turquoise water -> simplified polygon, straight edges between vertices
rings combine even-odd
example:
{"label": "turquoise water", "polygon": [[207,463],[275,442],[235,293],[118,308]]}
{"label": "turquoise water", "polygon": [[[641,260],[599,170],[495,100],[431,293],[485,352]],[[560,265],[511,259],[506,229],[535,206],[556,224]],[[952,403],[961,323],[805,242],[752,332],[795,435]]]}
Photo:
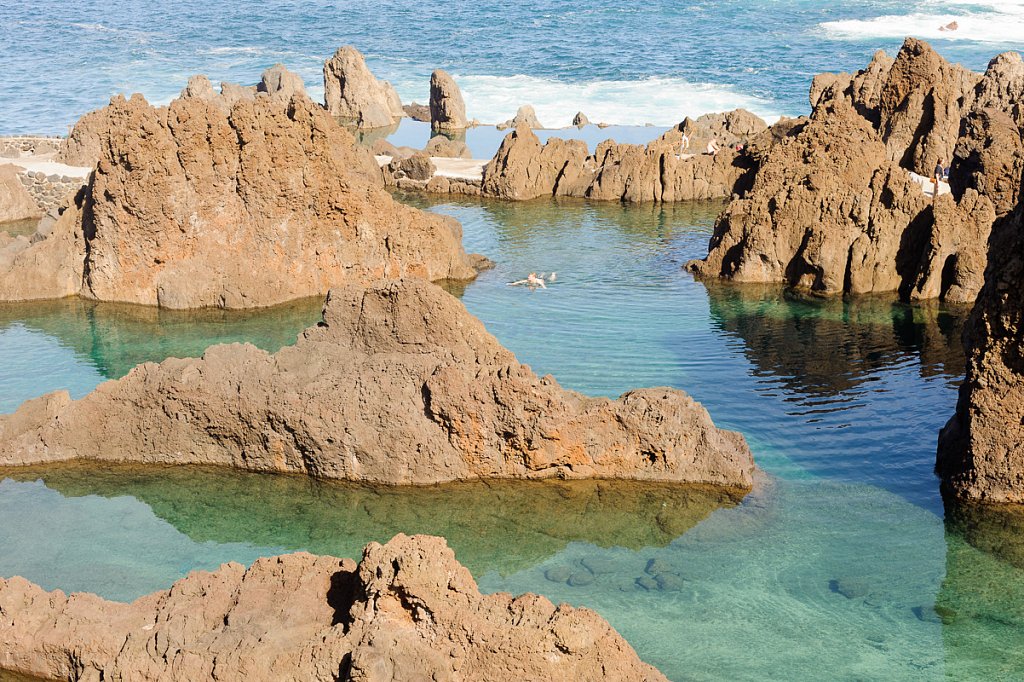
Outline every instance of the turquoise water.
{"label": "turquoise water", "polygon": [[[453,486],[411,492],[210,470],[58,467],[0,473],[0,575],[21,574],[49,588],[87,590],[124,600],[164,587],[191,570],[297,549],[354,556],[363,544],[401,531],[444,534],[486,591],[532,592],[597,609],[650,662],[676,680],[850,679],[1018,679],[1024,676],[1024,519],[1014,510],[955,510],[947,520],[932,471],[936,433],[953,409],[964,364],[958,338],[965,310],[935,305],[906,306],[881,299],[813,301],[765,287],[705,286],[681,270],[683,262],[704,252],[719,203],[632,207],[549,200],[512,204],[467,200],[440,204],[405,195],[404,200],[458,217],[464,225],[467,249],[490,255],[499,265],[466,287],[450,287],[520,359],[574,389],[610,396],[636,386],[669,385],[686,389],[706,405],[719,425],[744,432],[765,475],[754,493],[740,502],[710,491],[624,484]],[[79,395],[138,362],[200,352],[208,341],[251,340],[273,351],[318,318],[318,301],[253,313],[169,313],[122,306],[65,301],[0,307],[0,411],[59,386]],[[534,292],[504,285],[532,270],[559,273],[550,289]]]}
{"label": "turquoise water", "polygon": [[[845,71],[864,67],[875,49],[896,50],[906,34],[928,39],[948,58],[982,70],[993,55],[1024,43],[1024,11],[1019,0],[849,0],[841,3],[816,0],[655,0],[634,4],[600,0],[566,3],[551,0],[426,4],[409,0],[270,2],[138,0],[119,2],[0,2],[0,57],[10,84],[0,104],[0,133],[62,133],[83,113],[102,105],[115,92],[141,92],[154,101],[166,101],[181,90],[190,74],[204,72],[215,81],[255,82],[262,70],[280,61],[302,75],[314,96],[322,95],[322,62],[342,44],[354,44],[367,55],[372,70],[395,83],[404,100],[426,101],[430,70],[441,67],[452,71],[466,95],[469,115],[489,124],[507,120],[521,104],[532,103],[546,126],[565,126],[580,108],[595,122],[671,125],[690,115],[745,106],[764,116],[805,113],[810,76],[822,71]],[[953,19],[961,26],[955,34],[937,30]]]}

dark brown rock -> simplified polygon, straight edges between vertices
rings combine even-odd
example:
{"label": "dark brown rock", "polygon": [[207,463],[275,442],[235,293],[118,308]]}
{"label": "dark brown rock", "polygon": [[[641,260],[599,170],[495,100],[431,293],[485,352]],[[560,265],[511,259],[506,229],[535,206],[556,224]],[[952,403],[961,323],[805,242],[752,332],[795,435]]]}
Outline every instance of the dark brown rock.
{"label": "dark brown rock", "polygon": [[465,106],[460,90],[452,77],[445,71],[438,69],[432,73],[430,81],[430,98],[429,102],[432,130],[448,132],[464,130],[467,126]]}
{"label": "dark brown rock", "polygon": [[943,429],[939,439],[937,470],[942,479],[944,491],[955,498],[994,503],[1024,503],[1024,299],[1021,294],[1024,289],[1024,207],[1018,206],[1016,212],[996,221],[993,229],[984,283],[964,332],[967,373],[960,390],[956,412]]}
{"label": "dark brown rock", "polygon": [[[940,297],[952,302],[970,302],[980,288],[992,221],[1014,208],[1024,166],[1024,144],[1017,119],[1019,94],[1024,95],[1024,67],[1018,54],[997,56],[983,77],[944,61],[925,43],[909,38],[894,61],[877,52],[868,68],[855,74],[826,74],[816,78],[809,94],[815,108],[810,120],[769,134],[767,145],[755,139],[749,154],[759,163],[750,193],[729,205],[717,223],[706,260],[688,264],[697,274],[753,282],[779,282],[825,294],[895,292],[905,299]],[[933,200],[929,181],[927,196],[911,171],[930,179],[937,163],[951,163],[950,183],[955,201],[944,196]]]}

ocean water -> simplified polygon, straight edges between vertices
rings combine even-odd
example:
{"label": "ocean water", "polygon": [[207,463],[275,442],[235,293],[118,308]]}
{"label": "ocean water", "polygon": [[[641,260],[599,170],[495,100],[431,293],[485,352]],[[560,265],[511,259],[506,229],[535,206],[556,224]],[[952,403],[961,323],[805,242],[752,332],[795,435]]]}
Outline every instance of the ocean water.
{"label": "ocean water", "polygon": [[[141,92],[153,102],[166,102],[182,89],[189,75],[203,72],[215,81],[256,82],[261,71],[279,61],[300,74],[315,97],[322,96],[322,64],[341,44],[357,45],[376,74],[393,82],[405,101],[427,100],[429,72],[438,67],[450,70],[463,90],[470,117],[491,124],[509,119],[521,104],[533,104],[545,126],[566,126],[580,109],[593,121],[615,124],[671,126],[684,117],[743,106],[765,117],[806,113],[809,79],[820,71],[848,71],[863,67],[877,48],[894,52],[907,34],[930,40],[945,57],[980,71],[997,52],[1018,48],[1024,40],[1024,7],[1020,0],[851,0],[842,3],[817,0],[653,0],[634,4],[600,0],[566,3],[549,0],[429,4],[409,0],[269,2],[173,0],[126,0],[113,4],[97,0],[20,2],[0,1],[0,61],[9,77],[0,106],[0,133],[62,133],[83,113],[103,105],[113,93]],[[938,31],[952,20],[960,25],[956,32]]]}
{"label": "ocean water", "polygon": [[[20,574],[49,588],[92,591],[122,601],[164,587],[189,571],[299,549],[354,556],[364,543],[401,532],[443,534],[486,591],[534,592],[599,611],[649,661],[675,680],[983,680],[1024,678],[1024,514],[1008,510],[944,509],[932,470],[937,431],[953,410],[964,361],[958,340],[966,310],[934,304],[909,306],[878,298],[821,301],[770,288],[704,285],[682,270],[683,262],[704,253],[719,203],[644,206],[544,200],[532,202],[438,201],[399,195],[403,200],[462,220],[467,249],[490,255],[499,265],[468,285],[448,287],[525,363],[586,394],[614,395],[633,387],[667,385],[682,388],[703,402],[719,425],[745,433],[763,473],[754,493],[739,501],[717,491],[625,483],[455,485],[409,491],[204,469],[64,466],[0,471],[0,576]],[[319,317],[316,300],[250,313],[167,313],[122,306],[67,301],[0,308],[0,412],[48,390],[67,388],[77,395],[143,361],[200,353],[208,341],[249,340],[273,351]],[[539,292],[505,285],[532,270],[558,273],[557,281]]]}

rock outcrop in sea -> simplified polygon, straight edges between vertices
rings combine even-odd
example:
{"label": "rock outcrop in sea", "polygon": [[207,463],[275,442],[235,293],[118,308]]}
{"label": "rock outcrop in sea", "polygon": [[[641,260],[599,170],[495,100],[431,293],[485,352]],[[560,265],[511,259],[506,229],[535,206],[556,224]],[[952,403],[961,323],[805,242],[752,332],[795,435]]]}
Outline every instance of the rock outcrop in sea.
{"label": "rock outcrop in sea", "polygon": [[94,147],[102,154],[88,184],[48,234],[0,245],[0,300],[28,300],[80,295],[89,298],[177,308],[219,307],[240,308],[267,306],[303,297],[323,295],[334,285],[413,275],[431,279],[470,279],[476,275],[461,245],[461,228],[456,221],[399,204],[385,191],[378,166],[368,152],[357,147],[352,136],[300,91],[286,73],[272,70],[263,87],[273,91],[228,103],[204,79],[192,79],[183,96],[164,107],[150,106],[141,96],[115,97],[107,107],[84,117],[71,136],[81,154]]}
{"label": "rock outcrop in sea", "polygon": [[[750,191],[730,204],[718,220],[706,259],[687,264],[698,275],[747,282],[777,282],[823,294],[895,292],[908,301],[939,297],[951,302],[971,302],[981,286],[992,224],[1014,206],[1022,166],[1020,103],[1024,97],[1024,64],[1015,52],[995,57],[984,76],[946,62],[925,43],[909,38],[894,60],[878,52],[866,69],[855,74],[824,74],[814,79],[810,95],[814,109],[809,119],[777,123],[779,143],[752,153],[759,158]],[[950,165],[950,193],[932,197],[930,179],[937,164]]]}
{"label": "rock outcrop in sea", "polygon": [[616,400],[589,398],[561,388],[552,376],[538,377],[497,342],[455,297],[420,279],[340,288],[329,294],[320,325],[306,329],[296,344],[272,355],[253,346],[236,344],[210,347],[201,359],[175,359],[140,365],[120,380],[107,382],[82,399],[72,402],[65,391],[28,401],[14,414],[0,417],[0,466],[75,459],[226,465],[256,471],[298,472],[318,477],[393,484],[425,484],[477,478],[615,478],[699,483],[750,489],[754,462],[742,435],[716,428],[705,409],[682,392],[664,387],[629,391]]}
{"label": "rock outcrop in sea", "polygon": [[992,503],[1024,503],[1024,293],[1024,201],[1013,214],[997,222],[993,230],[984,283],[966,326],[963,338],[967,365],[966,376],[961,386],[956,412],[940,433],[936,470],[942,479],[944,492],[954,498]]}
{"label": "rock outcrop in sea", "polygon": [[231,562],[212,572],[193,572],[170,587],[127,604],[107,601],[93,595],[49,592],[19,577],[0,581],[0,670],[52,680],[154,680],[158,679],[239,681],[265,679],[340,680],[482,679],[665,680],[657,670],[641,661],[626,641],[599,615],[587,609],[555,604],[538,595],[481,594],[469,571],[460,564],[442,538],[398,535],[385,544],[369,543],[360,562],[302,553],[259,559],[249,568]]}
{"label": "rock outcrop in sea", "polygon": [[434,131],[443,132],[461,131],[467,127],[465,104],[460,90],[452,77],[445,71],[439,69],[432,72],[430,83],[430,95],[429,102],[431,126]]}
{"label": "rock outcrop in sea", "polygon": [[715,155],[682,153],[681,146],[683,131],[697,138],[746,139],[768,135],[765,123],[749,112],[738,111],[702,117],[695,121],[688,119],[648,145],[620,144],[610,140],[600,143],[592,156],[584,141],[550,138],[544,145],[529,127],[520,127],[507,135],[494,157],[484,168],[482,189],[483,195],[519,200],[547,196],[568,196],[634,202],[662,201],[667,202],[728,197],[746,190],[757,164],[752,156],[728,147]]}
{"label": "rock outcrop in sea", "polygon": [[510,128],[517,129],[521,128],[538,129],[543,128],[532,105],[522,105],[517,111],[513,118],[498,125],[498,129],[505,129]]}
{"label": "rock outcrop in sea", "polygon": [[387,127],[405,115],[400,98],[392,85],[386,81],[379,81],[369,69],[362,54],[352,46],[343,46],[329,59],[324,63],[323,72],[324,79],[325,107],[330,114],[348,125],[367,129]]}

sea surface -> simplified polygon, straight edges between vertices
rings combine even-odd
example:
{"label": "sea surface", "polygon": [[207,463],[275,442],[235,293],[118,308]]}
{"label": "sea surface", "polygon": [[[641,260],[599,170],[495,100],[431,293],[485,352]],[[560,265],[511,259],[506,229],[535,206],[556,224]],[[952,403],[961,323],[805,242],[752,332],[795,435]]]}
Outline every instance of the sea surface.
{"label": "sea surface", "polygon": [[[111,94],[141,92],[153,102],[168,102],[194,73],[205,73],[214,81],[256,82],[262,70],[279,62],[302,75],[312,95],[322,97],[322,64],[341,44],[353,44],[364,53],[373,72],[395,84],[404,101],[427,102],[429,74],[435,68],[449,69],[464,92],[469,116],[488,124],[508,120],[521,104],[534,104],[543,125],[562,128],[581,109],[594,123],[671,126],[688,116],[743,106],[765,117],[806,114],[808,85],[814,73],[862,69],[877,48],[894,53],[908,34],[929,40],[947,58],[980,71],[996,53],[1024,45],[1024,2],[1020,0],[848,0],[840,3],[815,0],[653,0],[632,4],[613,0],[425,3],[411,0],[320,0],[259,2],[182,0],[77,0],[73,2],[1,0],[0,5],[0,64],[4,65],[6,87],[0,102],[0,133],[63,133],[82,114],[105,104]],[[938,30],[956,20],[958,31]]]}
{"label": "sea surface", "polygon": [[[773,288],[698,283],[680,266],[704,253],[719,203],[640,206],[549,200],[515,203],[468,200],[439,202],[401,194],[400,199],[460,219],[468,250],[489,254],[499,265],[468,285],[450,287],[499,339],[536,370],[587,394],[613,396],[634,387],[665,385],[683,388],[705,404],[718,425],[744,433],[763,472],[754,493],[741,500],[717,491],[631,483],[468,484],[409,490],[367,487],[214,469],[68,465],[0,471],[0,576],[21,575],[50,589],[85,590],[123,601],[162,588],[192,570],[300,549],[357,558],[363,544],[402,532],[443,534],[485,591],[531,592],[598,610],[644,658],[675,680],[984,680],[1024,678],[1024,517],[1013,511],[945,510],[932,471],[937,431],[953,411],[964,362],[958,339],[966,310],[937,304],[903,305],[881,298],[811,300]],[[213,342],[248,341],[274,351],[318,319],[321,302],[315,299],[257,312],[177,312],[69,300],[0,306],[0,412],[13,410],[23,400],[63,387],[77,397],[141,362],[200,353]],[[531,271],[558,272],[549,289],[533,291],[505,285]]]}

